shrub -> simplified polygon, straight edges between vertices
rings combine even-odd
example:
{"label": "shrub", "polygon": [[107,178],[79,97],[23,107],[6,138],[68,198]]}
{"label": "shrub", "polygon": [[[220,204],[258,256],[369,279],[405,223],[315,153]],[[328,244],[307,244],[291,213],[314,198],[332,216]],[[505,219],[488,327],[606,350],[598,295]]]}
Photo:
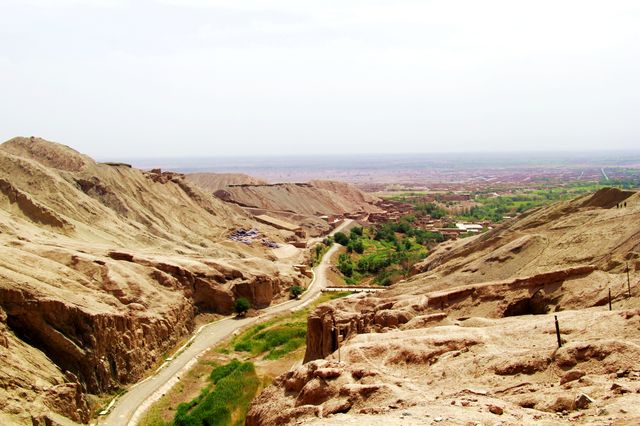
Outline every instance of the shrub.
{"label": "shrub", "polygon": [[240,341],[234,345],[234,350],[238,352],[251,352],[252,350],[252,346],[250,342],[248,341]]}
{"label": "shrub", "polygon": [[361,227],[355,227],[351,229],[350,233],[350,237],[353,241],[353,239],[357,239],[358,237],[362,237],[363,233],[363,228]]}
{"label": "shrub", "polygon": [[351,259],[350,256],[343,253],[339,255],[337,267],[340,272],[347,277],[351,277],[353,273],[353,264]]}
{"label": "shrub", "polygon": [[334,240],[335,242],[344,246],[347,246],[349,242],[349,237],[345,234],[341,232],[337,232],[334,236]]}
{"label": "shrub", "polygon": [[234,311],[239,314],[245,314],[251,307],[251,305],[249,301],[245,298],[239,298],[235,301],[234,306]]}
{"label": "shrub", "polygon": [[352,239],[347,246],[347,251],[350,252],[355,252],[361,255],[364,251],[364,246],[363,242],[359,239],[355,240]]}
{"label": "shrub", "polygon": [[304,288],[300,286],[296,285],[295,285],[290,288],[290,293],[292,298],[296,298],[301,295],[304,291]]}

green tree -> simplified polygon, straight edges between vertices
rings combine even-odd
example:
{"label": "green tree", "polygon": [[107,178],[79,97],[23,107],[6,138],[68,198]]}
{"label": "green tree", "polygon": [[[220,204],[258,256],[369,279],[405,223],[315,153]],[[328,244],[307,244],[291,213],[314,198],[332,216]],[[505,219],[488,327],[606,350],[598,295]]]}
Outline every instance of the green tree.
{"label": "green tree", "polygon": [[358,237],[362,237],[363,233],[363,228],[361,227],[355,227],[350,230],[350,238],[353,239],[357,239]]}
{"label": "green tree", "polygon": [[244,315],[251,307],[251,303],[245,298],[242,297],[237,299],[236,300],[234,304],[234,310],[237,314],[242,315]]}
{"label": "green tree", "polygon": [[296,285],[295,285],[290,288],[290,293],[292,298],[296,298],[301,295],[304,291],[304,288],[300,286]]}
{"label": "green tree", "polygon": [[341,232],[337,232],[334,236],[334,240],[335,242],[344,246],[347,246],[349,242],[349,237],[345,234]]}
{"label": "green tree", "polygon": [[342,253],[338,259],[337,267],[340,272],[347,277],[351,277],[353,273],[353,264],[350,256],[346,254]]}

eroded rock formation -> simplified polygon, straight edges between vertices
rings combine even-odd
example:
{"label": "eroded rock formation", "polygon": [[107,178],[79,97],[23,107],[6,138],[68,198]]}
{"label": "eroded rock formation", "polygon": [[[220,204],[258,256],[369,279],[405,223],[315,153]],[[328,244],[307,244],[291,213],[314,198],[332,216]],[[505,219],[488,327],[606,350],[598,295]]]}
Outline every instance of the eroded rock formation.
{"label": "eroded rock formation", "polygon": [[0,363],[0,424],[52,424],[66,421],[87,422],[92,408],[86,395],[112,391],[137,380],[194,328],[194,317],[199,313],[231,314],[236,297],[247,297],[255,307],[266,307],[275,299],[288,297],[288,287],[308,279],[292,267],[301,260],[295,255],[287,258],[278,257],[260,244],[246,245],[228,241],[228,236],[238,228],[256,228],[272,240],[282,242],[290,235],[256,223],[247,212],[219,200],[187,182],[182,175],[158,170],[144,172],[123,164],[99,164],[67,147],[37,138],[14,138],[0,146]]}

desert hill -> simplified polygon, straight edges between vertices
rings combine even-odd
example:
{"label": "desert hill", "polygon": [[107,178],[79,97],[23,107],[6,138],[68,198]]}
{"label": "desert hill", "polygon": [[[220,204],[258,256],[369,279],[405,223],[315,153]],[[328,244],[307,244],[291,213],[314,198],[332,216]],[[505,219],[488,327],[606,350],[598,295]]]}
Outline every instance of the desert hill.
{"label": "desert hill", "polygon": [[213,173],[205,172],[203,173],[189,173],[185,175],[186,179],[194,183],[209,192],[214,192],[218,190],[223,189],[228,186],[235,185],[265,185],[269,182],[241,173]]}
{"label": "desert hill", "polygon": [[267,215],[299,225],[311,236],[322,235],[330,230],[330,225],[321,217],[326,216],[342,216],[351,215],[355,217],[366,217],[369,213],[381,211],[375,204],[378,199],[362,192],[354,186],[343,183],[327,181],[313,181],[305,183],[259,184],[261,185],[247,184],[228,186],[215,192],[216,197],[230,203],[237,204],[250,213],[256,215]]}
{"label": "desert hill", "polygon": [[200,186],[203,190],[211,192],[218,198],[230,204],[239,206],[248,213],[257,217],[265,215],[301,227],[309,236],[317,236],[325,234],[331,229],[331,225],[323,216],[339,216],[352,215],[365,218],[369,213],[382,211],[375,204],[380,200],[361,191],[353,185],[340,182],[314,180],[308,183],[286,183],[270,184],[249,176],[241,174],[199,173],[186,175],[187,179]]}
{"label": "desert hill", "polygon": [[0,146],[0,362],[0,424],[48,424],[66,421],[87,422],[91,407],[90,394],[109,392],[137,380],[183,337],[193,330],[195,316],[200,313],[230,314],[236,297],[249,297],[254,307],[268,306],[274,299],[286,297],[289,286],[302,283],[303,277],[291,267],[300,261],[300,255],[283,258],[261,243],[243,244],[229,240],[229,235],[239,229],[256,228],[263,238],[281,243],[293,234],[260,224],[239,207],[225,203],[186,181],[182,175],[174,173],[144,172],[124,164],[100,164],[66,146],[33,138],[14,138]]}
{"label": "desert hill", "polygon": [[[254,401],[248,419],[249,425],[285,424],[303,421],[315,424],[494,424],[498,422],[505,424],[639,424],[640,370],[636,363],[640,356],[640,305],[638,288],[640,265],[640,193],[605,188],[592,195],[534,210],[479,236],[443,244],[417,267],[416,275],[380,294],[337,300],[321,306],[308,318],[306,364],[280,377]],[[553,317],[557,315],[563,343],[558,349]],[[632,297],[627,298],[627,261]],[[612,312],[608,308],[608,291],[612,291]]]}
{"label": "desert hill", "polygon": [[370,204],[375,198],[366,195],[350,185],[319,181],[315,181],[308,183],[290,183],[259,185],[237,185],[228,187],[216,193],[218,197],[227,201],[231,201],[243,206],[276,211],[288,211],[294,213],[313,215],[332,215],[353,212],[364,212],[379,211],[376,207]]}

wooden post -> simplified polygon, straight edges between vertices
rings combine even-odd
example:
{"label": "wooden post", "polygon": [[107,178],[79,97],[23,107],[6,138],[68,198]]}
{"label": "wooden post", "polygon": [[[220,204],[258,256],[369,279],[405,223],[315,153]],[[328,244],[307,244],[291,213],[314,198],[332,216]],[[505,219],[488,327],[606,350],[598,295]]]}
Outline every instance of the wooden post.
{"label": "wooden post", "polygon": [[610,287],[608,291],[608,297],[609,309],[611,312],[612,308],[611,297],[611,292]]}
{"label": "wooden post", "polygon": [[557,338],[558,348],[561,348],[562,346],[560,331],[558,320],[556,315],[554,315],[555,321],[555,325]]}
{"label": "wooden post", "polygon": [[628,296],[630,299],[631,295],[630,282],[630,277],[628,261],[626,263],[626,269],[628,285]]}
{"label": "wooden post", "polygon": [[337,334],[337,338],[338,350],[339,364],[341,361],[341,355],[340,338],[340,330],[341,329],[337,328],[338,333]]}

